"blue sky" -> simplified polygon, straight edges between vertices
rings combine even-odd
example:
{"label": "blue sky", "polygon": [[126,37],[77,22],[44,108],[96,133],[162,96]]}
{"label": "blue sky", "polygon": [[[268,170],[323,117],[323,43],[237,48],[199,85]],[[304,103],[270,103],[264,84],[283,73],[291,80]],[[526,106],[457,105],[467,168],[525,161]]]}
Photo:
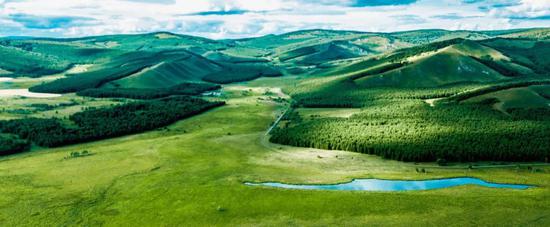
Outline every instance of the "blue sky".
{"label": "blue sky", "polygon": [[534,27],[550,27],[550,0],[225,0],[37,0],[0,0],[0,36],[36,36],[69,37],[125,33],[141,33],[159,31],[164,31],[201,36],[218,39],[247,37],[281,33],[304,29],[329,29],[383,32],[436,28],[455,30],[489,30]]}

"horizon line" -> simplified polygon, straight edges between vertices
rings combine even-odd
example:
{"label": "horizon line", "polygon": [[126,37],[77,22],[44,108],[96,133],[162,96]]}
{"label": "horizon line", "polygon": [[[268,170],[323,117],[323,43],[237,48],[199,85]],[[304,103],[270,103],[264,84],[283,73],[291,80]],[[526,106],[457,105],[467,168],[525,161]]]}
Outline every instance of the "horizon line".
{"label": "horizon line", "polygon": [[479,32],[512,31],[531,30],[550,29],[550,25],[549,27],[527,27],[523,28],[501,29],[477,30],[473,30],[457,29],[457,30],[437,28],[431,28],[407,30],[403,30],[388,32],[376,32],[356,30],[336,29],[312,28],[314,29],[301,29],[293,31],[281,33],[275,33],[257,36],[254,36],[239,38],[214,39],[205,37],[204,36],[181,33],[177,33],[168,31],[155,31],[139,33],[117,33],[100,35],[80,36],[71,37],[65,36],[66,37],[61,36],[55,37],[57,36],[4,36],[0,35],[0,39],[42,39],[49,40],[47,39],[66,40],[73,40],[89,38],[111,36],[127,36],[148,35],[164,33],[180,36],[194,37],[199,38],[217,41],[230,40],[242,40],[251,39],[269,36],[279,36],[286,35],[294,33],[312,31],[325,31],[344,32],[348,32],[368,34],[391,34],[411,32],[420,31],[438,31],[459,32],[463,31],[468,32]]}

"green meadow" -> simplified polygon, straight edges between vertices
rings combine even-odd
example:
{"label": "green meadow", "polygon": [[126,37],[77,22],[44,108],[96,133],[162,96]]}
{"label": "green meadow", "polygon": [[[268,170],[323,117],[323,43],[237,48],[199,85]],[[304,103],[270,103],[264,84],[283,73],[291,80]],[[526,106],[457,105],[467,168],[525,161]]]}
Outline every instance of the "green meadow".
{"label": "green meadow", "polygon": [[[53,149],[40,149],[0,159],[0,211],[0,221],[8,226],[67,225],[95,226],[172,225],[243,225],[247,226],[308,225],[415,225],[419,226],[434,225],[544,225],[550,221],[547,212],[550,208],[549,198],[550,168],[533,166],[528,169],[529,164],[503,168],[469,168],[465,165],[442,167],[429,163],[405,163],[357,153],[291,147],[267,143],[264,133],[269,125],[286,105],[260,99],[265,91],[262,87],[227,86],[227,105],[179,122],[164,129],[113,139]],[[428,191],[406,192],[349,192],[305,191],[245,186],[243,182],[277,181],[291,183],[330,183],[345,182],[355,178],[410,179],[429,179],[472,175],[493,182],[530,184],[538,187],[525,190],[493,189],[470,186]],[[88,151],[90,156],[70,157],[70,152]],[[424,168],[426,173],[416,173],[415,168]]]}
{"label": "green meadow", "polygon": [[[346,31],[308,30],[246,39],[216,40],[163,32],[135,35],[115,35],[69,39],[0,38],[0,57],[11,59],[0,63],[0,200],[0,226],[445,226],[550,226],[550,95],[549,74],[550,28],[502,31],[462,31],[424,30],[390,33],[373,33]],[[332,184],[346,183],[356,179],[425,180],[458,177],[472,177],[495,183],[522,184],[532,186],[524,190],[466,185],[441,189],[393,192],[300,190],[248,185],[244,183]],[[49,93],[50,97],[34,97],[32,92]]]}

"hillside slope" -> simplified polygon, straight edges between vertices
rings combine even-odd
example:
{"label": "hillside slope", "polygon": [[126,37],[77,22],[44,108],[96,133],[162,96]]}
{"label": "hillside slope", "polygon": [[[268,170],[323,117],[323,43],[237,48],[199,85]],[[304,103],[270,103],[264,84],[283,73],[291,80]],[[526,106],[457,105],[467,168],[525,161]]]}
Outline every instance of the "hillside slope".
{"label": "hillside slope", "polygon": [[437,87],[455,83],[476,82],[487,82],[507,79],[504,76],[476,61],[468,56],[461,55],[454,51],[449,49],[414,62],[404,67],[373,76],[369,76],[356,80],[357,84],[363,87]]}
{"label": "hillside slope", "polygon": [[[463,82],[487,82],[534,74],[543,76],[549,71],[547,29],[520,29],[509,31],[493,31],[489,32],[467,31],[426,30],[389,33],[371,33],[350,31],[308,30],[254,38],[233,40],[214,40],[165,32],[133,35],[113,35],[65,39],[27,38],[0,38],[0,54],[5,60],[0,63],[0,74],[11,77],[24,76],[38,77],[67,71],[72,65],[85,64],[93,65],[88,72],[74,74],[53,83],[42,85],[32,90],[47,92],[72,92],[87,88],[107,87],[112,88],[165,88],[181,82],[202,80],[217,83],[228,83],[250,80],[266,76],[281,76],[288,75],[306,77],[352,75],[358,87],[388,86],[403,87],[430,87]],[[440,49],[459,43],[445,52]]]}

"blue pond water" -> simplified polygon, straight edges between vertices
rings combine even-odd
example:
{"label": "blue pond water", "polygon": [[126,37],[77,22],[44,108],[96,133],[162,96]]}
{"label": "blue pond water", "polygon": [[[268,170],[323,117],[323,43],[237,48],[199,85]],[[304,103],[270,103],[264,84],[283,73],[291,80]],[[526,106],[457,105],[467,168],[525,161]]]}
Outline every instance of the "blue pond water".
{"label": "blue pond water", "polygon": [[347,183],[327,185],[300,185],[277,183],[272,182],[264,183],[245,183],[246,185],[255,186],[265,186],[292,189],[315,190],[335,190],[358,191],[401,191],[426,190],[446,188],[464,185],[474,185],[492,188],[524,189],[526,189],[532,186],[527,185],[490,183],[477,178],[469,178],[465,177],[463,178],[452,178],[432,180],[391,180],[369,179],[357,179]]}

